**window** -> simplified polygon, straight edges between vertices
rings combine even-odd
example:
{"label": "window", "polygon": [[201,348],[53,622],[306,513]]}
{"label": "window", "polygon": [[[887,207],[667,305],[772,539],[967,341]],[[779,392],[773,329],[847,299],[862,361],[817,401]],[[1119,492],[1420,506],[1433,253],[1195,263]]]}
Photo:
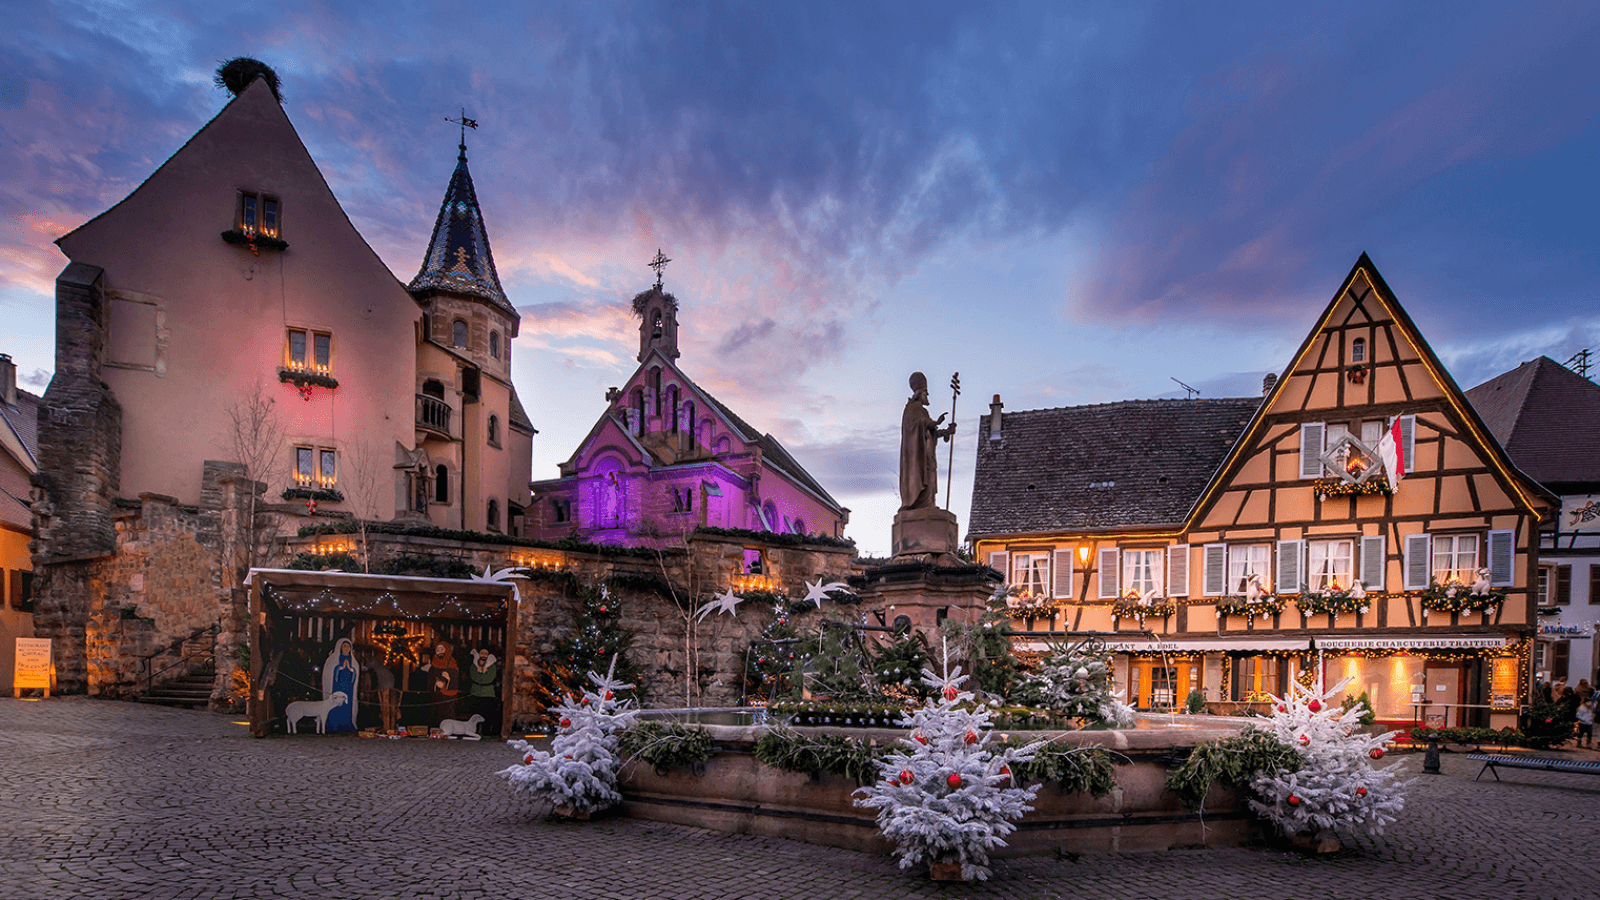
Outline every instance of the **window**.
{"label": "window", "polygon": [[488,528],[493,531],[499,530],[499,507],[497,499],[490,499],[487,503],[487,508],[486,515]]}
{"label": "window", "polygon": [[337,484],[337,462],[335,449],[298,446],[295,448],[296,462],[294,475],[297,486],[315,488],[329,488]]}
{"label": "window", "polygon": [[246,235],[273,238],[279,238],[280,205],[278,199],[268,195],[250,192],[241,192],[237,224],[238,231]]}
{"label": "window", "polygon": [[1476,581],[1479,564],[1479,538],[1475,535],[1435,535],[1432,539],[1432,579],[1442,585],[1452,582],[1470,584]]}
{"label": "window", "polygon": [[[1340,477],[1352,482],[1365,481],[1369,474],[1378,474],[1381,464],[1377,448],[1386,430],[1386,423],[1380,419],[1359,423],[1359,438],[1346,423],[1307,422],[1300,426],[1299,478],[1306,479]],[[1396,460],[1404,474],[1409,473],[1414,452],[1415,416],[1403,416],[1400,420],[1401,443]]]}
{"label": "window", "polygon": [[1361,363],[1365,362],[1366,356],[1366,343],[1365,338],[1357,337],[1352,340],[1350,351],[1350,361],[1353,363]]}
{"label": "window", "polygon": [[1554,603],[1558,605],[1569,605],[1571,599],[1572,565],[1557,565],[1555,569]]}
{"label": "window", "polygon": [[458,349],[465,349],[468,345],[468,327],[465,321],[458,319],[452,323],[452,347]]}
{"label": "window", "polygon": [[426,513],[429,493],[427,481],[427,469],[425,465],[408,474],[411,488],[409,492],[410,502],[409,509],[414,512]]}
{"label": "window", "polygon": [[1590,565],[1589,570],[1589,603],[1592,605],[1600,605],[1600,565]]}
{"label": "window", "polygon": [[773,501],[767,500],[760,509],[761,518],[763,525],[763,530],[775,532],[779,530],[778,522],[780,521],[778,509]]}
{"label": "window", "polygon": [[[793,533],[804,535],[809,533],[806,529],[804,521],[797,517],[793,522]],[[1598,602],[1593,600],[1590,602]]]}
{"label": "window", "polygon": [[1050,580],[1050,553],[1042,552],[1013,552],[1010,557],[1011,569],[1009,583],[1011,587],[1033,597],[1048,597]]}
{"label": "window", "polygon": [[679,413],[679,397],[677,385],[671,385],[668,390],[668,413],[672,419],[670,428],[671,432],[675,434],[680,431]]}
{"label": "window", "polygon": [[325,374],[331,372],[331,334],[307,329],[292,328],[287,331],[287,368],[300,371],[310,371]]}
{"label": "window", "polygon": [[1268,585],[1271,581],[1270,563],[1271,551],[1270,544],[1230,546],[1227,551],[1228,567],[1226,594],[1241,594],[1245,593],[1249,575],[1259,575],[1262,585]]}
{"label": "window", "polygon": [[1134,549],[1122,551],[1122,567],[1121,590],[1124,595],[1137,593],[1141,596],[1152,589],[1160,597],[1163,590],[1162,578],[1163,574],[1162,559],[1165,553],[1164,549]]}
{"label": "window", "polygon": [[634,407],[631,425],[634,435],[643,435],[645,431],[645,397],[643,388],[636,388],[633,393]]}
{"label": "window", "polygon": [[1306,541],[1308,560],[1306,579],[1307,589],[1313,591],[1344,590],[1349,588],[1353,581],[1353,542],[1349,540]]}
{"label": "window", "polygon": [[655,415],[659,417],[662,413],[662,371],[660,367],[651,368],[649,383],[653,401]]}
{"label": "window", "polygon": [[435,468],[434,483],[434,502],[444,504],[449,503],[449,480],[447,467],[441,463]]}
{"label": "window", "polygon": [[567,498],[551,498],[552,518],[553,522],[558,523],[565,523],[571,521],[571,500]]}
{"label": "window", "polygon": [[488,441],[491,445],[498,446],[500,442],[499,433],[499,423],[497,415],[491,414],[488,419],[487,428],[487,433]]}
{"label": "window", "polygon": [[489,338],[489,351],[492,358],[498,359],[500,355],[500,337],[497,331],[491,331]]}

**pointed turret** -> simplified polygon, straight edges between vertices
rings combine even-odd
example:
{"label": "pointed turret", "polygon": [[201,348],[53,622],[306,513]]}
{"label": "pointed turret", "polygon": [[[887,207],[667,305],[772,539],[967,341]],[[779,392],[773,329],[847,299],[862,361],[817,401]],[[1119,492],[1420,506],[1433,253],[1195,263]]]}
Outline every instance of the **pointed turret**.
{"label": "pointed turret", "polygon": [[457,165],[449,183],[421,269],[407,288],[415,296],[432,290],[480,298],[513,317],[517,315],[499,282],[481,212],[468,166],[464,141],[460,146]]}

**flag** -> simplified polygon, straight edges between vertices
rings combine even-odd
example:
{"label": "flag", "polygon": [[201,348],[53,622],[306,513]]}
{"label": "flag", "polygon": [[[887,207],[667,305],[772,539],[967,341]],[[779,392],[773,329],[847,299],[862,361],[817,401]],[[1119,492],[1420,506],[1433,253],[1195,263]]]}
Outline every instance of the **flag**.
{"label": "flag", "polygon": [[1406,473],[1408,461],[1404,457],[1404,445],[1401,433],[1401,416],[1395,416],[1379,443],[1377,450],[1389,479],[1391,488],[1396,487]]}

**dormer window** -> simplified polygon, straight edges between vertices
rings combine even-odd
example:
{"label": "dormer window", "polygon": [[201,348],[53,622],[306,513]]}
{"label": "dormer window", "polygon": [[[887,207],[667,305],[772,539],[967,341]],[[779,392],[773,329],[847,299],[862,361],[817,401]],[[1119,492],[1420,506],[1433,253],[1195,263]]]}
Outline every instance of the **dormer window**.
{"label": "dormer window", "polygon": [[241,192],[240,197],[237,224],[238,231],[249,237],[279,238],[280,205],[278,199],[269,195],[249,192]]}

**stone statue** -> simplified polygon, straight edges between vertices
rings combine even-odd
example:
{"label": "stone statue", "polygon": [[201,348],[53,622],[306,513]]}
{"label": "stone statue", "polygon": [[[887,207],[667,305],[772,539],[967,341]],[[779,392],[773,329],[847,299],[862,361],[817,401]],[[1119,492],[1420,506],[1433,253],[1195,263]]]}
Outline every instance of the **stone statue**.
{"label": "stone statue", "polygon": [[936,448],[939,438],[950,440],[956,428],[955,423],[940,428],[945,416],[942,412],[938,419],[931,418],[927,410],[929,400],[926,377],[920,372],[914,372],[909,381],[912,393],[905,406],[902,421],[902,441],[900,453],[900,491],[903,510],[936,508],[937,482]]}

